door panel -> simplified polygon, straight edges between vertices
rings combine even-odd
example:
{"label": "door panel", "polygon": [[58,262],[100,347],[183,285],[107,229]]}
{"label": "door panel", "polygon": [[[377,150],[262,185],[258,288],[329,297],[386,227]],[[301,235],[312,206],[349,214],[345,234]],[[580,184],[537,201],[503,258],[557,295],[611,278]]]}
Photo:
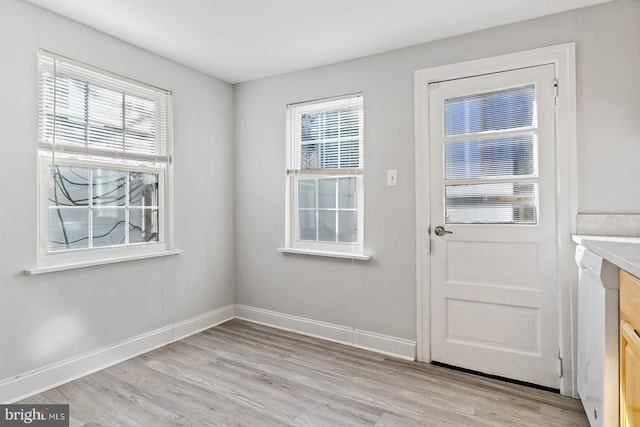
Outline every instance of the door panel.
{"label": "door panel", "polygon": [[535,355],[540,354],[539,337],[540,333],[539,326],[538,311],[532,308],[492,303],[460,300],[449,297],[446,301],[447,340],[452,343],[518,353],[524,352]]}
{"label": "door panel", "polygon": [[[537,245],[529,243],[460,242],[451,241],[446,243],[448,258],[446,264],[446,281],[450,283],[467,284],[478,284],[486,286],[535,289],[537,285],[536,278],[536,269]],[[505,264],[510,266],[509,270],[504,268]]]}
{"label": "door panel", "polygon": [[559,387],[558,364],[558,313],[556,221],[555,157],[554,68],[552,64],[432,84],[429,89],[430,123],[430,229],[440,226],[453,233],[440,236],[431,233],[431,358],[435,361],[555,388]]}

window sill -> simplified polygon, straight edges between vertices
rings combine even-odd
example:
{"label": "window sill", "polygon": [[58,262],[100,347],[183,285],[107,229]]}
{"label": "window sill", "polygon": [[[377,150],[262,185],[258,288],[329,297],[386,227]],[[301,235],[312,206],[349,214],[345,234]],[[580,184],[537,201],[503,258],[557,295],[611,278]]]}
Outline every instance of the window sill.
{"label": "window sill", "polygon": [[72,262],[57,264],[42,266],[24,270],[24,275],[35,275],[68,270],[123,262],[137,260],[160,257],[177,255],[183,253],[184,251],[180,249],[174,250],[167,250],[159,252],[153,252],[120,257],[107,258],[96,260],[76,262]]}
{"label": "window sill", "polygon": [[317,250],[311,249],[289,248],[277,248],[280,253],[296,254],[329,257],[347,259],[357,260],[364,261],[368,261],[372,258],[368,255],[363,254],[346,252],[328,251]]}

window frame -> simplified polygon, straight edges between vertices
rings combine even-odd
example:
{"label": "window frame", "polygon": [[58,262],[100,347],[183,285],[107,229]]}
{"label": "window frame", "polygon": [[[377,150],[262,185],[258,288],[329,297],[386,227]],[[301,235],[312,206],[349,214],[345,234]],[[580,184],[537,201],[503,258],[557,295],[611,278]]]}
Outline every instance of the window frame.
{"label": "window frame", "polygon": [[[285,246],[283,253],[290,249],[293,253],[298,250],[307,253],[354,255],[364,256],[364,169],[363,165],[364,141],[364,102],[362,93],[352,94],[287,105],[286,166],[286,204]],[[315,240],[303,240],[299,238],[300,229],[299,214],[299,181],[304,180],[339,179],[342,178],[355,178],[356,188],[356,216],[357,238],[354,242],[331,242]],[[319,111],[333,109],[341,105],[357,104],[359,111],[359,132],[358,136],[359,146],[359,168],[301,169],[300,161],[301,133],[301,115],[313,111]],[[340,208],[336,204],[335,211],[340,213]],[[315,211],[323,210],[316,205]]]}
{"label": "window frame", "polygon": [[[40,68],[40,55],[53,60],[66,62],[92,73],[99,73],[104,78],[110,78],[131,85],[164,94],[162,108],[166,108],[166,122],[162,128],[165,138],[154,143],[157,151],[159,143],[163,144],[167,155],[159,156],[122,152],[115,150],[102,150],[86,144],[77,148],[61,143],[51,143],[44,140],[42,122],[44,113],[42,102],[42,82],[40,76],[43,71],[38,69],[39,80],[38,87],[38,114],[39,126],[37,144],[37,252],[37,268],[27,274],[38,273],[38,269],[54,267],[51,271],[87,265],[93,265],[179,253],[173,250],[173,228],[172,137],[172,96],[171,92],[49,52],[40,49],[38,53],[38,64]],[[158,175],[158,241],[140,242],[100,247],[68,249],[49,251],[49,167],[54,164],[61,166],[69,166],[116,171],[150,173]],[[119,86],[115,89],[120,93],[128,93],[124,87]],[[156,106],[156,119],[159,113]],[[89,212],[93,208],[87,207]]]}

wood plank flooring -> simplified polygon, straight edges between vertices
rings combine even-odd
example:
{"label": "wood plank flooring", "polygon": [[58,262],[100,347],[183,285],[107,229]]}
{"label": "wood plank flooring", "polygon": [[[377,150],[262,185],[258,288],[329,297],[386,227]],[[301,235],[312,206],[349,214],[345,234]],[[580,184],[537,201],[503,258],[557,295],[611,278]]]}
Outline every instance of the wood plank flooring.
{"label": "wood plank flooring", "polygon": [[520,427],[589,426],[579,401],[548,392],[485,378],[433,365],[399,360],[374,353],[242,321],[234,320],[211,329],[30,398],[20,403],[70,403],[71,426],[281,426],[285,425],[306,426],[516,426]]}

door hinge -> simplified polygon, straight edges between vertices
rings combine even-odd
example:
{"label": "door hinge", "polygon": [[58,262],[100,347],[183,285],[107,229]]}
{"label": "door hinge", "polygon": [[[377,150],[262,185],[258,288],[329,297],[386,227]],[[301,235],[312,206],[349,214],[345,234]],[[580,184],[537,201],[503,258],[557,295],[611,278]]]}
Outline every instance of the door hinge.
{"label": "door hinge", "polygon": [[557,100],[559,93],[559,86],[558,79],[554,79],[553,81],[554,99],[555,100]]}
{"label": "door hinge", "polygon": [[563,378],[563,359],[559,350],[558,357],[558,374],[560,378]]}

